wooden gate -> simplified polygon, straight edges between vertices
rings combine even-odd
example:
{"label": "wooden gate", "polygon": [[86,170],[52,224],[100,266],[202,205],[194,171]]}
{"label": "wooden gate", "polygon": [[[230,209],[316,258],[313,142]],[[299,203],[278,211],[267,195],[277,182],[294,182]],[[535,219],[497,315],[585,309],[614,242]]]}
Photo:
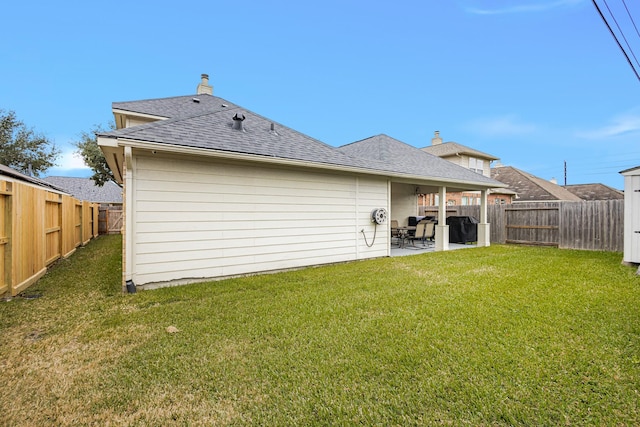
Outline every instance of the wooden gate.
{"label": "wooden gate", "polygon": [[116,208],[110,207],[101,207],[99,213],[99,234],[121,234],[121,230],[123,225],[123,212],[120,207]]}
{"label": "wooden gate", "polygon": [[505,208],[504,213],[505,217],[504,222],[506,230],[506,243],[523,244],[530,245],[559,246],[559,233],[560,211],[558,205],[551,207]]}

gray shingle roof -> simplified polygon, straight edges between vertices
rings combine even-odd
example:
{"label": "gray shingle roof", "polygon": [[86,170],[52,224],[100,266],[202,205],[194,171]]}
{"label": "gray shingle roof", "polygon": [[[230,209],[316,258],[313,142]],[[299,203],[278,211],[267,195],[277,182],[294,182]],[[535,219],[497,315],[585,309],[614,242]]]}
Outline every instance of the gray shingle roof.
{"label": "gray shingle roof", "polygon": [[74,197],[80,200],[98,203],[122,203],[122,188],[112,181],[107,182],[103,187],[98,187],[92,179],[88,178],[66,177],[52,176],[44,178],[44,181],[63,189]]}
{"label": "gray shingle roof", "polygon": [[[123,138],[137,141],[214,150],[331,165],[362,168],[374,171],[420,176],[425,179],[436,178],[469,182],[481,185],[500,186],[500,183],[387,136],[381,135],[336,148],[266,118],[221,98],[205,94],[169,98],[113,103],[114,110],[165,117],[167,119],[101,134],[100,137]],[[244,130],[233,129],[233,118],[236,114],[245,116],[243,123]]]}
{"label": "gray shingle roof", "polygon": [[435,178],[450,179],[465,181],[474,181],[490,185],[501,185],[494,180],[428,153],[386,135],[382,134],[339,147],[339,150],[353,157],[377,160],[386,165],[387,170],[395,172],[417,175],[428,175]]}
{"label": "gray shingle roof", "polygon": [[498,158],[494,156],[455,142],[448,142],[444,143],[428,146],[421,149],[421,150],[439,157],[445,157],[459,154],[463,154],[479,158],[491,160],[498,160]]}
{"label": "gray shingle roof", "polygon": [[513,167],[509,166],[499,166],[491,169],[491,174],[493,178],[507,185],[517,193],[518,197],[518,201],[552,201],[556,200],[581,201],[580,197],[573,194],[564,188],[558,185]]}
{"label": "gray shingle roof", "polygon": [[[282,125],[269,120],[257,114],[224,101],[215,103],[211,111],[205,106],[199,105],[191,110],[192,115],[183,115],[177,114],[172,118],[110,132],[100,136],[123,137],[135,140],[197,148],[217,150],[229,152],[347,166],[371,167],[369,162],[351,158],[345,154],[322,142]],[[246,116],[243,122],[244,131],[233,129],[233,116],[237,114]],[[214,98],[208,95],[199,95],[201,99]],[[174,105],[175,98],[168,101]],[[228,107],[219,107],[223,103]],[[270,130],[273,122],[274,131]]]}
{"label": "gray shingle roof", "polygon": [[206,94],[173,97],[123,102],[113,102],[111,107],[115,110],[120,110],[150,115],[167,118],[184,117],[210,112],[223,111],[227,109],[234,109],[240,107],[221,98]]}

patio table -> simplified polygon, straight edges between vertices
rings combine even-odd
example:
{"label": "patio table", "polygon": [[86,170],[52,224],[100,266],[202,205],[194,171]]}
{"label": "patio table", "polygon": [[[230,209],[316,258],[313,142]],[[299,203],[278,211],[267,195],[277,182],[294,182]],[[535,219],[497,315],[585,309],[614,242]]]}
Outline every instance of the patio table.
{"label": "patio table", "polygon": [[408,238],[412,236],[412,233],[415,233],[416,227],[414,226],[402,226],[397,228],[398,232],[399,244],[399,248],[403,248],[406,246],[406,242]]}

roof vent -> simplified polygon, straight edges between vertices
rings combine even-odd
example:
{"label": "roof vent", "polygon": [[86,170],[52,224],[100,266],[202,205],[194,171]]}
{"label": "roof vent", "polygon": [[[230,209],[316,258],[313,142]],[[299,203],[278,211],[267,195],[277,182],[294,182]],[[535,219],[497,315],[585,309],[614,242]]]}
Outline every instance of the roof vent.
{"label": "roof vent", "polygon": [[199,98],[194,98],[192,99],[194,103],[200,103],[200,102]]}
{"label": "roof vent", "polygon": [[232,128],[238,130],[244,130],[243,123],[243,122],[246,118],[244,114],[240,113],[236,113],[233,117],[233,124]]}
{"label": "roof vent", "polygon": [[197,93],[198,95],[203,94],[213,95],[213,88],[208,82],[209,78],[208,74],[201,74],[201,82],[197,87]]}

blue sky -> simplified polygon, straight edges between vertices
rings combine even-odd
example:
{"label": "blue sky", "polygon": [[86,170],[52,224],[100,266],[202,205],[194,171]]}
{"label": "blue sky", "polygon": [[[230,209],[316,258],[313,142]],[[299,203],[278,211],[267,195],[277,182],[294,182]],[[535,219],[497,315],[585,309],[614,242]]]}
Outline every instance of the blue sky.
{"label": "blue sky", "polygon": [[[50,138],[66,154],[48,175],[88,176],[69,144],[94,126],[112,121],[111,102],[193,94],[203,72],[209,74],[214,94],[334,146],[338,146],[383,133],[417,147],[428,146],[436,129],[446,141],[455,141],[501,158],[501,164],[514,166],[541,177],[564,183],[564,165],[567,161],[567,184],[600,182],[621,189],[624,182],[618,171],[640,165],[640,84],[590,0],[410,0],[394,2],[376,0],[260,1],[101,2],[34,2],[28,0],[4,4],[0,40],[0,108],[15,111],[19,119]],[[640,37],[630,22],[623,0],[606,0],[631,47],[640,51]],[[640,4],[625,0],[632,17],[640,23]]]}

